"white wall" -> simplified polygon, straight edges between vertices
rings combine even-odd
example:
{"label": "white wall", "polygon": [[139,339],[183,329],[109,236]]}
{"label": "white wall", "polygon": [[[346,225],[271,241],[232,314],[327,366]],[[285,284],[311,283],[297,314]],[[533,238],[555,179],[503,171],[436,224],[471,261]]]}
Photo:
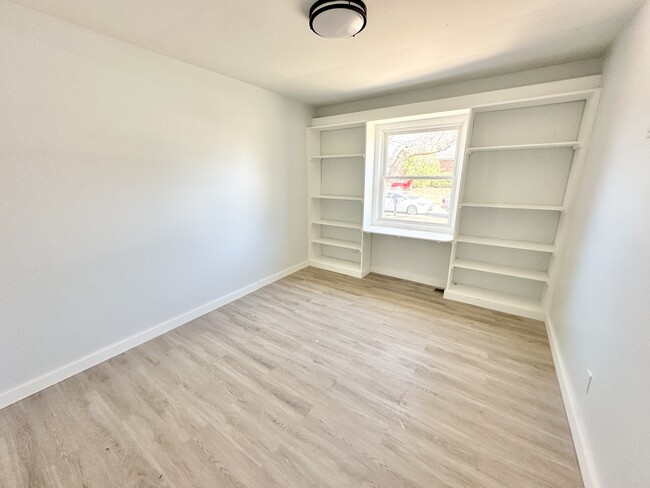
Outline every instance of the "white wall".
{"label": "white wall", "polygon": [[470,94],[504,89],[600,74],[602,70],[602,58],[594,58],[585,60],[494,76],[437,85],[409,90],[401,90],[392,94],[339,104],[317,107],[316,116],[321,117],[374,109],[447,98]]}
{"label": "white wall", "polygon": [[371,251],[371,271],[377,273],[427,284],[440,288],[445,288],[449,269],[451,250],[451,243],[440,243],[426,240],[398,237],[373,233]]}
{"label": "white wall", "polygon": [[[575,400],[575,405],[595,474],[595,486],[637,488],[650,487],[650,139],[647,135],[650,125],[650,6],[647,1],[635,19],[619,38],[605,59],[602,97],[577,200],[569,226],[570,230],[550,315],[560,357],[567,373],[569,390]],[[590,391],[586,395],[587,367],[594,373]]]}
{"label": "white wall", "polygon": [[305,129],[311,118],[311,109],[281,96],[90,32],[5,1],[0,2],[0,396],[23,383],[278,272],[307,260]]}

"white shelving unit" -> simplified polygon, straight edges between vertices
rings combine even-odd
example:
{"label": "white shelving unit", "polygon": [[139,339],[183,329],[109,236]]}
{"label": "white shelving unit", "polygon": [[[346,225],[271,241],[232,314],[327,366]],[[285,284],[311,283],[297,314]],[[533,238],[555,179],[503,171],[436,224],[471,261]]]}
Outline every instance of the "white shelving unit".
{"label": "white shelving unit", "polygon": [[[590,77],[467,96],[455,106],[449,99],[314,119],[314,126],[308,129],[309,205],[309,231],[310,263],[314,266],[362,278],[370,269],[371,235],[363,232],[362,217],[364,208],[365,128],[374,121],[407,116],[423,117],[446,110],[470,109],[470,121],[460,181],[455,225],[445,297],[451,299],[523,316],[544,320],[557,273],[555,264],[562,249],[565,222],[583,163],[600,93],[599,79]],[[410,238],[432,238],[413,230]],[[425,260],[430,258],[422,251],[416,258]]]}
{"label": "white shelving unit", "polygon": [[482,107],[472,110],[469,136],[459,201],[459,219],[452,247],[450,267],[445,298],[541,320],[545,318],[546,303],[553,274],[553,266],[560,244],[565,216],[583,157],[585,146],[593,121],[598,96],[595,91],[581,92]]}
{"label": "white shelving unit", "polygon": [[313,127],[308,129],[309,229],[310,265],[317,267],[357,277],[363,277],[369,272],[370,262],[370,234],[362,232],[363,197],[364,179],[365,124],[355,123]]}

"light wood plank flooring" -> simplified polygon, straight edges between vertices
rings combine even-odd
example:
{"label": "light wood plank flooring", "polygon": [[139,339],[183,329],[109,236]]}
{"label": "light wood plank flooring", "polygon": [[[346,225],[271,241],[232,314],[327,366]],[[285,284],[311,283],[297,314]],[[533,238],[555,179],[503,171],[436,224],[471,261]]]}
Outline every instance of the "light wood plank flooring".
{"label": "light wood plank flooring", "polygon": [[4,487],[365,487],[405,488],[468,487],[578,487],[582,484],[543,324],[444,300],[428,286],[372,274],[361,281],[309,267],[154,340],[0,411],[0,486]]}

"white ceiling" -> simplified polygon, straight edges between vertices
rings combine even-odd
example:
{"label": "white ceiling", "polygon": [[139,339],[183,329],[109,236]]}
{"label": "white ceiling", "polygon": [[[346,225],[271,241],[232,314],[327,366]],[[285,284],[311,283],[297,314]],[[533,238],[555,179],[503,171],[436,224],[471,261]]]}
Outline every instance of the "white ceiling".
{"label": "white ceiling", "polygon": [[20,4],[37,9],[80,26],[315,105],[335,103],[372,96],[402,88],[498,74],[600,56],[644,0],[368,0],[368,26],[357,38],[330,40],[317,37],[308,28],[307,12],[314,0],[13,0]]}

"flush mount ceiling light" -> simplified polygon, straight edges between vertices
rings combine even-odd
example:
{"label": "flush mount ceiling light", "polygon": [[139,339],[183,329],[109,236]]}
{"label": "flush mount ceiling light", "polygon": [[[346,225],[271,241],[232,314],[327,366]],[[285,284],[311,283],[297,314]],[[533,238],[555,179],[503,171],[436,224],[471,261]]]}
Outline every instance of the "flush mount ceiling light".
{"label": "flush mount ceiling light", "polygon": [[312,5],[309,14],[310,29],[318,35],[325,38],[345,38],[353,36],[359,33],[365,28],[367,20],[367,11],[366,6],[362,0],[319,0]]}

